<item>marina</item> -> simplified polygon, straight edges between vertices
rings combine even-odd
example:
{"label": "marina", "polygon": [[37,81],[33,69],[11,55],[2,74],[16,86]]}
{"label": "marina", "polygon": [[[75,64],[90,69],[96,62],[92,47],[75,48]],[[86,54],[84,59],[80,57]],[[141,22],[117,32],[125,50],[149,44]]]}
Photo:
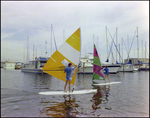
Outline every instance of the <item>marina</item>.
{"label": "marina", "polygon": [[136,117],[149,117],[149,71],[143,71],[132,73],[126,73],[110,74],[110,81],[116,82],[119,81],[122,83],[103,86],[99,86],[99,88],[95,88],[91,86],[92,82],[92,74],[77,74],[76,85],[75,90],[93,89],[97,89],[100,91],[97,93],[92,93],[80,95],[72,95],[68,96],[68,95],[62,96],[64,95],[43,96],[38,94],[39,92],[46,91],[54,91],[58,90],[59,91],[63,89],[65,83],[47,74],[43,74],[25,73],[20,70],[6,70],[1,67],[1,117],[67,117],[71,116],[80,117]]}
{"label": "marina", "polygon": [[108,1],[110,2],[92,1],[75,1],[71,2],[65,1],[41,1],[37,2],[12,1],[2,1],[1,10],[1,26],[1,43],[1,54],[1,117],[149,117],[149,31],[148,27],[149,15],[149,5],[147,1],[139,1],[130,2],[126,1],[120,2]]}

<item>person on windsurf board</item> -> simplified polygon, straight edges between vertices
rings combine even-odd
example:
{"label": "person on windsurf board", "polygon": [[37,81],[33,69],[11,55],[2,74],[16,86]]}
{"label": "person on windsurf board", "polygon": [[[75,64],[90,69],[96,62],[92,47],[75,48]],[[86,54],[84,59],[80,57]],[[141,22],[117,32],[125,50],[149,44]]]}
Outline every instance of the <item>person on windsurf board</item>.
{"label": "person on windsurf board", "polygon": [[68,92],[66,91],[66,87],[69,80],[69,93],[71,93],[71,80],[72,80],[71,76],[71,72],[77,68],[76,66],[76,68],[72,68],[72,64],[70,63],[67,65],[69,66],[64,69],[64,74],[66,71],[66,82],[64,88],[64,92]]}
{"label": "person on windsurf board", "polygon": [[109,74],[109,70],[107,66],[106,65],[104,69],[103,69],[105,72],[105,84],[106,82],[106,76],[108,79],[110,84]]}

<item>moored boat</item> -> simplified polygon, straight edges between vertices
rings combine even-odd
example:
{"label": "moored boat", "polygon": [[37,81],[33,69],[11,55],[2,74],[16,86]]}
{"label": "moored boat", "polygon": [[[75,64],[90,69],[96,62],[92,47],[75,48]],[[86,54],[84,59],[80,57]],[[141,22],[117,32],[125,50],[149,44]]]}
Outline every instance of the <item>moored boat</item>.
{"label": "moored boat", "polygon": [[6,69],[15,69],[15,64],[17,64],[13,61],[5,61],[3,68]]}
{"label": "moored boat", "polygon": [[40,57],[38,58],[33,61],[29,61],[29,63],[28,64],[24,64],[23,68],[21,68],[21,72],[26,72],[33,73],[42,74],[46,73],[42,71],[43,66],[44,66],[48,59],[49,58],[42,57]]}
{"label": "moored boat", "polygon": [[138,68],[136,68],[133,66],[131,65],[133,64],[127,64],[123,66],[122,66],[119,71],[120,72],[134,72],[138,71]]}
{"label": "moored boat", "polygon": [[[83,56],[80,60],[80,66],[78,70],[79,75],[80,74],[84,74],[82,73],[87,74],[93,74],[93,55],[91,58],[90,53],[88,57],[88,54],[86,54],[84,58]],[[103,62],[102,64],[102,68],[105,68],[105,66],[108,66],[109,72],[110,74],[114,74],[118,73],[121,66],[120,64],[111,64],[107,62]]]}
{"label": "moored boat", "polygon": [[15,69],[21,69],[22,67],[22,63],[21,62],[17,62],[15,66]]}

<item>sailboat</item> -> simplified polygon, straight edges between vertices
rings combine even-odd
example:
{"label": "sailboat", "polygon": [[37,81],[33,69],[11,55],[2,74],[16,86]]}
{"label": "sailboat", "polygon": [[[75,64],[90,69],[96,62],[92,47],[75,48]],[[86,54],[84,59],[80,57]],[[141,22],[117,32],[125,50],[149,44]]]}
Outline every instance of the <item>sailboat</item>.
{"label": "sailboat", "polygon": [[[78,28],[61,46],[53,53],[47,62],[42,69],[42,71],[43,71],[65,82],[66,80],[66,73],[64,73],[64,70],[67,65],[68,67],[68,63],[72,63],[72,64],[74,67],[78,67],[80,59],[81,53],[81,43],[80,32],[80,28]],[[68,90],[66,93],[63,91],[53,91],[41,92],[38,94],[47,95],[56,95],[73,94],[82,94],[86,93],[95,92],[97,91],[97,89],[85,90],[73,91],[74,89],[74,87],[71,94]],[[77,73],[77,68],[76,68],[72,74],[71,75],[72,78],[71,83],[75,88],[75,81]]]}
{"label": "sailboat", "polygon": [[98,84],[97,81],[98,80],[105,80],[104,75],[102,69],[104,68],[102,68],[100,60],[98,54],[95,44],[94,45],[94,50],[93,57],[94,57],[93,64],[93,84],[91,84],[96,86],[99,85],[97,86],[102,85],[113,84],[120,83],[122,82],[117,82],[103,83]]}

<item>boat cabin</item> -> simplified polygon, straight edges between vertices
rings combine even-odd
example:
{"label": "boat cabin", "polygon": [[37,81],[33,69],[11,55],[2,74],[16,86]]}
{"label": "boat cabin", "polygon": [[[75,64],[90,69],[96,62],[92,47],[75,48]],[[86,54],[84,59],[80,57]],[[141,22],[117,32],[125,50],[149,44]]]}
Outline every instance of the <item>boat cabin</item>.
{"label": "boat cabin", "polygon": [[42,69],[46,63],[48,59],[49,58],[42,57],[38,57],[40,58],[37,58],[33,61],[29,61],[29,63],[28,64],[24,64],[24,68],[33,69]]}

